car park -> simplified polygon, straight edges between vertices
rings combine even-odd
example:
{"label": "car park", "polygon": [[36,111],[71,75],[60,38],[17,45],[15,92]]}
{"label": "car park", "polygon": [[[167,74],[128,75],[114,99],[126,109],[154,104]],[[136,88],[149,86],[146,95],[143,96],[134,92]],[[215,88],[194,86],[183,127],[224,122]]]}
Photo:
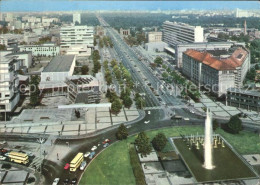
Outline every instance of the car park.
{"label": "car park", "polygon": [[70,164],[68,163],[66,163],[64,167],[65,170],[68,170],[70,168]]}
{"label": "car park", "polygon": [[53,185],[58,185],[58,184],[60,180],[60,178],[55,178],[52,184]]}
{"label": "car park", "polygon": [[85,161],[83,161],[80,166],[80,170],[84,170],[87,164],[87,162]]}

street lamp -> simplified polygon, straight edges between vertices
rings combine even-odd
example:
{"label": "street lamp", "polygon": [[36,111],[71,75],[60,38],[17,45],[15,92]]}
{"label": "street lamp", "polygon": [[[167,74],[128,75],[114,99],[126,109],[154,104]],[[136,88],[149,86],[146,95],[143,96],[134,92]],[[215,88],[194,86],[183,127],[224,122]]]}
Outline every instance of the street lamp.
{"label": "street lamp", "polygon": [[69,142],[66,142],[66,143],[68,146],[69,149]]}
{"label": "street lamp", "polygon": [[[37,139],[37,141],[40,145],[40,157],[42,160],[41,154],[42,156],[42,144],[44,143],[45,139],[44,138],[41,138]],[[42,168],[41,170],[42,166],[42,162],[40,165],[40,174],[42,170]]]}

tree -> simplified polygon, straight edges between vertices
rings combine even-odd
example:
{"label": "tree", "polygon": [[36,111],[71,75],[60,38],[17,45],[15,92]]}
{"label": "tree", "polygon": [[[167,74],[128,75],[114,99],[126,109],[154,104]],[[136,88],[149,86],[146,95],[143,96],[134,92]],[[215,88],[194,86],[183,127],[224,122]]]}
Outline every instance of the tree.
{"label": "tree", "polygon": [[126,108],[130,108],[132,106],[133,102],[131,98],[129,97],[131,96],[125,96],[123,99],[123,103]]}
{"label": "tree", "polygon": [[40,98],[40,91],[38,86],[40,81],[40,80],[39,76],[35,75],[32,75],[30,79],[30,104],[33,106],[35,106],[39,104]]}
{"label": "tree", "polygon": [[167,72],[163,72],[162,75],[163,78],[166,79],[168,78],[168,73]]}
{"label": "tree", "polygon": [[162,65],[163,61],[161,57],[157,56],[154,61],[154,63],[156,63],[158,65]]}
{"label": "tree", "polygon": [[136,107],[139,109],[143,109],[144,106],[145,108],[145,101],[142,97],[138,97],[136,100]]}
{"label": "tree", "polygon": [[162,151],[166,145],[167,141],[167,140],[166,136],[162,133],[158,133],[153,139],[152,141],[153,147],[156,149],[154,150],[161,151]]}
{"label": "tree", "polygon": [[219,126],[219,124],[217,120],[215,118],[213,121],[213,130],[215,131]]}
{"label": "tree", "polygon": [[126,126],[123,124],[121,124],[118,129],[116,133],[116,137],[118,140],[122,140],[127,138],[128,134],[128,132]]}
{"label": "tree", "polygon": [[89,67],[87,65],[83,65],[81,68],[81,74],[83,75],[87,75],[89,70]]}
{"label": "tree", "polygon": [[152,152],[152,147],[148,137],[144,132],[140,132],[137,137],[135,141],[135,143],[137,147],[138,152],[145,156],[150,154],[151,150]]}
{"label": "tree", "polygon": [[233,133],[238,134],[240,130],[241,132],[242,128],[242,122],[239,117],[238,115],[233,115],[235,116],[232,116],[227,124],[228,127]]}
{"label": "tree", "polygon": [[122,107],[122,103],[121,102],[118,98],[116,99],[112,102],[111,108],[111,112],[116,115],[119,113]]}
{"label": "tree", "polygon": [[0,45],[0,51],[5,50],[6,50],[6,46],[1,44]]}

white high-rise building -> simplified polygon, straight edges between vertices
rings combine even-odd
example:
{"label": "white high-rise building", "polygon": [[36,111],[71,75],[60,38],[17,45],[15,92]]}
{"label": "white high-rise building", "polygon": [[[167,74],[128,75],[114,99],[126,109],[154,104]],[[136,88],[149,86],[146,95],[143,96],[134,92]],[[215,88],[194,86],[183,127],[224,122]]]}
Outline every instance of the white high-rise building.
{"label": "white high-rise building", "polygon": [[0,111],[1,113],[8,112],[12,112],[19,101],[20,99],[20,95],[18,90],[19,82],[19,78],[17,77],[17,73],[15,72],[19,67],[19,62],[17,61],[15,56],[0,56]]}
{"label": "white high-rise building", "polygon": [[73,23],[75,24],[77,21],[80,25],[81,23],[81,14],[80,13],[76,13],[74,14],[73,15]]}
{"label": "white high-rise building", "polygon": [[75,45],[81,45],[89,47],[87,48],[91,48],[93,47],[94,37],[94,28],[90,26],[67,26],[65,27],[61,27],[60,32],[60,46],[61,51],[63,51],[67,50],[70,46]]}
{"label": "white high-rise building", "polygon": [[170,45],[172,47],[173,47],[178,44],[186,43],[203,42],[204,38],[203,32],[203,28],[200,26],[192,26],[187,24],[174,22],[166,21],[163,24],[163,41]]}

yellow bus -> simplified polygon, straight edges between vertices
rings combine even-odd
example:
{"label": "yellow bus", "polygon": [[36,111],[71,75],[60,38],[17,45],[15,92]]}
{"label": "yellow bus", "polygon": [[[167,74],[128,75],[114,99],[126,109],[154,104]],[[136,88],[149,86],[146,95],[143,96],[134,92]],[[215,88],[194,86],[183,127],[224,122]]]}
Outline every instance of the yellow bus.
{"label": "yellow bus", "polygon": [[29,161],[28,155],[24,153],[15,152],[11,151],[13,152],[8,153],[9,160],[12,162],[20,163],[23,164],[27,164]]}
{"label": "yellow bus", "polygon": [[83,159],[83,153],[78,153],[70,163],[70,171],[76,171],[79,166],[80,166],[83,161],[84,157]]}

